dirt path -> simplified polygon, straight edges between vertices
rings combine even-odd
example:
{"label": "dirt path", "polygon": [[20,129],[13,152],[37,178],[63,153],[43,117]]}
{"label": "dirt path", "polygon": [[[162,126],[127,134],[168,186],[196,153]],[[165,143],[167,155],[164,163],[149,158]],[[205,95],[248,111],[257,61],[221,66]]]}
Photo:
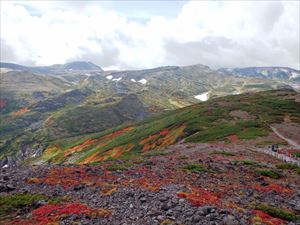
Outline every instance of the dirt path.
{"label": "dirt path", "polygon": [[286,141],[287,143],[288,141],[288,144],[292,145],[292,146],[297,148],[300,149],[300,145],[295,141],[288,138],[284,136],[275,128],[271,126],[270,127],[274,133],[282,139]]}

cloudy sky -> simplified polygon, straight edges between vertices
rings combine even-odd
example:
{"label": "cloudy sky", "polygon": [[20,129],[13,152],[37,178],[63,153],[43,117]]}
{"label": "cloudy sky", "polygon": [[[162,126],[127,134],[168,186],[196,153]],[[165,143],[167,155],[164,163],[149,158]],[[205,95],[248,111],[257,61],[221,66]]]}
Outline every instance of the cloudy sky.
{"label": "cloudy sky", "polygon": [[27,65],[47,65],[78,60],[92,61],[106,69],[123,69],[146,68],[168,65],[177,65],[204,64],[213,68],[226,67],[267,66],[285,66],[300,69],[299,61],[300,9],[299,1],[210,1],[73,1],[48,1],[13,1],[3,0],[1,4],[1,61],[17,63]]}

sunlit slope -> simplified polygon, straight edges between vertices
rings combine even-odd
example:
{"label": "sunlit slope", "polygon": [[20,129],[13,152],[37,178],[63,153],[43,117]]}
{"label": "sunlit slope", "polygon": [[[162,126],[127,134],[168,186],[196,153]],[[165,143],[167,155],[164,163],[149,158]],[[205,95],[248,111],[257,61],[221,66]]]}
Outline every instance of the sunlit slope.
{"label": "sunlit slope", "polygon": [[216,98],[209,101],[173,111],[167,113],[130,126],[124,126],[105,131],[100,133],[69,139],[62,140],[51,143],[41,156],[27,162],[37,164],[48,162],[55,163],[71,163],[82,164],[95,163],[110,159],[127,158],[143,152],[168,146],[180,141],[191,142],[208,142],[221,141],[230,142],[230,137],[234,135],[241,140],[247,140],[267,136],[271,133],[270,125],[274,123],[281,123],[287,119],[292,123],[300,123],[300,112],[299,93],[289,90],[280,90]]}

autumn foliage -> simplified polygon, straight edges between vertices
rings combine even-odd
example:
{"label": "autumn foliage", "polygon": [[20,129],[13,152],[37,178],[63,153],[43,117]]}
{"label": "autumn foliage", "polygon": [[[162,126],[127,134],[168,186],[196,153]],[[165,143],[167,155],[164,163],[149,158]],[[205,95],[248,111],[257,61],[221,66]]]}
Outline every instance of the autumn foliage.
{"label": "autumn foliage", "polygon": [[254,189],[266,192],[274,191],[278,193],[286,194],[290,194],[294,192],[294,191],[290,189],[277,184],[269,181],[269,184],[266,186],[257,185],[253,186]]}
{"label": "autumn foliage", "polygon": [[32,224],[41,225],[53,224],[56,222],[58,222],[63,218],[69,215],[81,215],[91,217],[91,218],[96,217],[108,217],[112,215],[111,211],[104,209],[94,209],[80,203],[70,203],[66,204],[49,204],[42,206],[37,209],[33,210],[31,214],[32,214],[31,218],[22,220],[15,220],[9,224],[20,225],[28,225]]}
{"label": "autumn foliage", "polygon": [[259,210],[253,210],[253,212],[251,212],[255,215],[252,219],[252,222],[255,223],[260,223],[268,225],[282,225],[287,224],[287,222],[278,218],[275,218]]}
{"label": "autumn foliage", "polygon": [[[132,127],[128,127],[111,133],[102,137],[94,139],[88,139],[81,144],[77,145],[66,150],[65,149],[64,155],[67,156],[73,154],[74,152],[78,152],[82,151],[86,149],[92,145],[99,143],[102,141],[106,141],[104,140],[110,141],[110,139],[112,139],[121,135],[124,133],[133,129]],[[106,145],[106,142],[105,143]]]}
{"label": "autumn foliage", "polygon": [[13,116],[20,116],[28,112],[29,112],[31,111],[27,108],[23,108],[19,109],[19,110],[12,113]]}
{"label": "autumn foliage", "polygon": [[94,185],[98,185],[99,186],[107,183],[108,182],[112,182],[117,178],[108,171],[105,171],[102,175],[89,173],[84,167],[80,167],[76,168],[72,167],[69,168],[59,168],[51,169],[48,174],[44,177],[40,178],[31,178],[27,179],[27,183],[43,183],[54,186],[59,185],[63,187],[65,189],[70,189],[76,186],[81,184],[90,186]]}
{"label": "autumn foliage", "polygon": [[187,199],[189,201],[193,204],[197,206],[210,205],[214,205],[218,204],[218,201],[219,199],[216,194],[205,189],[197,187],[198,188],[192,188],[192,192],[190,193],[181,192],[177,193],[177,196],[183,198]]}

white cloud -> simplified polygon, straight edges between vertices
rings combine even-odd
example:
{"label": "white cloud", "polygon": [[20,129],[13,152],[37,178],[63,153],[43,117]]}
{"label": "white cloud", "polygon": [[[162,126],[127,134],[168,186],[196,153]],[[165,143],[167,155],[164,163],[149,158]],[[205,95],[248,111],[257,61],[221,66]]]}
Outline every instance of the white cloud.
{"label": "white cloud", "polygon": [[124,13],[105,8],[105,4],[97,1],[65,1],[61,2],[49,1],[1,1],[1,61],[13,61],[18,63],[42,65],[46,65],[74,60],[90,60],[105,68],[146,68],[164,65],[184,65],[200,63],[215,67],[224,67],[276,65],[293,67],[299,69],[299,41],[299,1],[273,1],[258,2],[242,1],[195,1],[187,2],[175,18],[160,16],[150,16],[147,22],[134,21],[126,17]]}

